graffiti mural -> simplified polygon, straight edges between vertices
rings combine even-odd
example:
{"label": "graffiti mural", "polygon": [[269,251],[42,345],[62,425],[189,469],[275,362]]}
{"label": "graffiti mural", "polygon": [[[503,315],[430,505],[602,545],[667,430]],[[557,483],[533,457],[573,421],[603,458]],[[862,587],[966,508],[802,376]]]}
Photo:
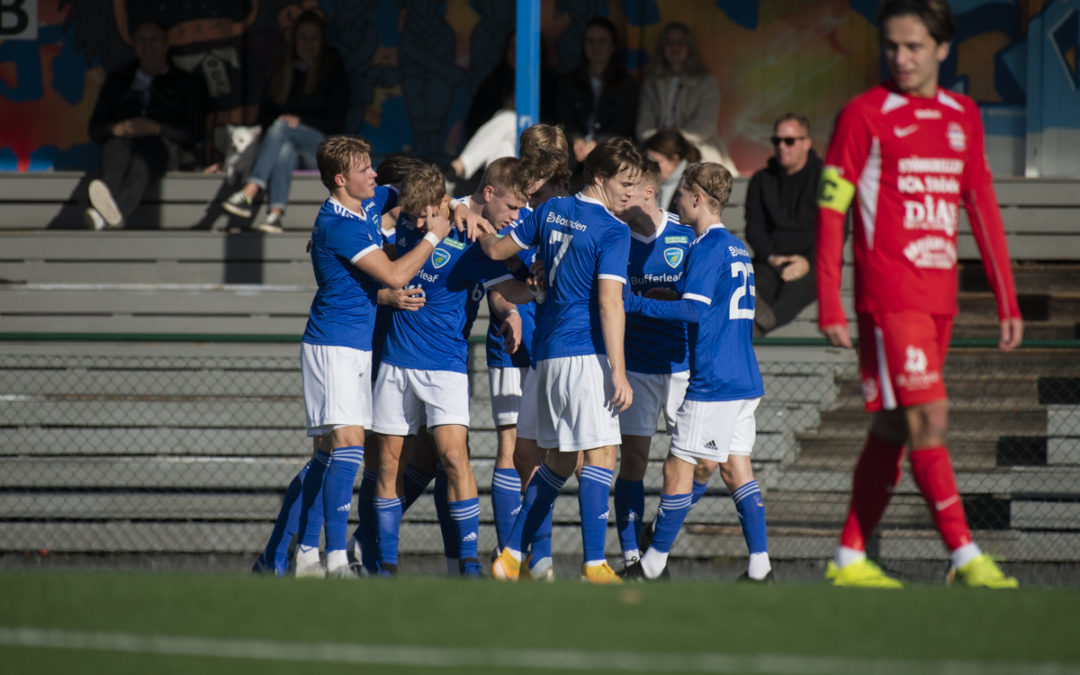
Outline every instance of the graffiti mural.
{"label": "graffiti mural", "polygon": [[[326,16],[330,41],[343,58],[352,92],[345,131],[369,137],[378,155],[407,150],[441,163],[455,156],[465,142],[463,124],[474,90],[498,62],[513,30],[514,3],[507,0],[186,0],[29,0],[0,5],[0,170],[93,169],[97,163],[97,147],[89,141],[85,127],[105,74],[132,59],[131,34],[140,21],[155,20],[167,27],[175,65],[203,76],[213,101],[207,136],[216,125],[251,123],[266,76],[283,48],[283,35],[299,12],[315,7]],[[774,118],[793,110],[810,117],[815,144],[825,147],[836,112],[853,95],[877,83],[883,75],[874,20],[878,0],[718,0],[689,3],[652,0],[542,0],[541,34],[551,73],[565,73],[578,63],[584,24],[594,15],[608,16],[620,29],[626,63],[640,77],[648,66],[661,26],[673,20],[693,26],[706,64],[721,84],[721,112],[718,128],[742,174],[761,168],[772,151],[767,142]],[[975,97],[984,113],[992,162],[999,173],[1078,176],[1080,128],[1080,75],[1080,0],[951,0],[960,31],[942,71],[942,85]]]}

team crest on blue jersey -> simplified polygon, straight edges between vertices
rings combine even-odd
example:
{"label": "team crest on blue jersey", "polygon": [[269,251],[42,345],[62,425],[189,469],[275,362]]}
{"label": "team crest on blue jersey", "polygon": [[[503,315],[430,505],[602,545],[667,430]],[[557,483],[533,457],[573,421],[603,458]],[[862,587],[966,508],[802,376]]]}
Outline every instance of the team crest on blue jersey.
{"label": "team crest on blue jersey", "polygon": [[664,250],[664,259],[671,268],[678,269],[682,262],[684,257],[684,250],[680,248],[668,248]]}
{"label": "team crest on blue jersey", "polygon": [[435,248],[431,256],[432,266],[436,269],[443,267],[450,260],[451,256],[449,252],[439,248]]}

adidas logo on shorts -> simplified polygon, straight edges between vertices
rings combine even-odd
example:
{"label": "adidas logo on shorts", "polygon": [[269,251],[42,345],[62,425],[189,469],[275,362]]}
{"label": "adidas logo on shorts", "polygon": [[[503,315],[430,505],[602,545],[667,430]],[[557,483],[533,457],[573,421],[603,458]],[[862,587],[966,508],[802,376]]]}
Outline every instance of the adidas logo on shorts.
{"label": "adidas logo on shorts", "polygon": [[718,449],[716,444],[714,440],[711,440],[706,443],[704,447],[707,449],[712,450],[716,450]]}

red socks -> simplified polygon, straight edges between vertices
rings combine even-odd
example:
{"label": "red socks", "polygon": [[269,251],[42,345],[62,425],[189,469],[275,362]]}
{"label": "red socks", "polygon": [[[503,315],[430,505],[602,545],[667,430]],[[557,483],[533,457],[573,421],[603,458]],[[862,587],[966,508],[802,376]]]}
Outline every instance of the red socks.
{"label": "red socks", "polygon": [[961,499],[956,485],[955,478],[948,452],[944,446],[915,449],[909,453],[913,476],[931,510],[938,529],[947,548],[952,552],[972,541]]}
{"label": "red socks", "polygon": [[900,479],[904,446],[886,442],[871,433],[867,438],[854,472],[852,495],[847,519],[840,540],[841,547],[865,551],[867,540],[880,520],[891,498],[893,490]]}

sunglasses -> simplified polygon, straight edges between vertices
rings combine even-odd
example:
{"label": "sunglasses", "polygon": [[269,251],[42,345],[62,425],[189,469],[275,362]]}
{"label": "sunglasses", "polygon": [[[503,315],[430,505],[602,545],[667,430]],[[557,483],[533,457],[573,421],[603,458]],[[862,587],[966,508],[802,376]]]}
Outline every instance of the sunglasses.
{"label": "sunglasses", "polygon": [[790,147],[794,145],[797,141],[804,140],[806,136],[798,137],[786,137],[772,136],[770,140],[774,146],[779,146],[781,143]]}

